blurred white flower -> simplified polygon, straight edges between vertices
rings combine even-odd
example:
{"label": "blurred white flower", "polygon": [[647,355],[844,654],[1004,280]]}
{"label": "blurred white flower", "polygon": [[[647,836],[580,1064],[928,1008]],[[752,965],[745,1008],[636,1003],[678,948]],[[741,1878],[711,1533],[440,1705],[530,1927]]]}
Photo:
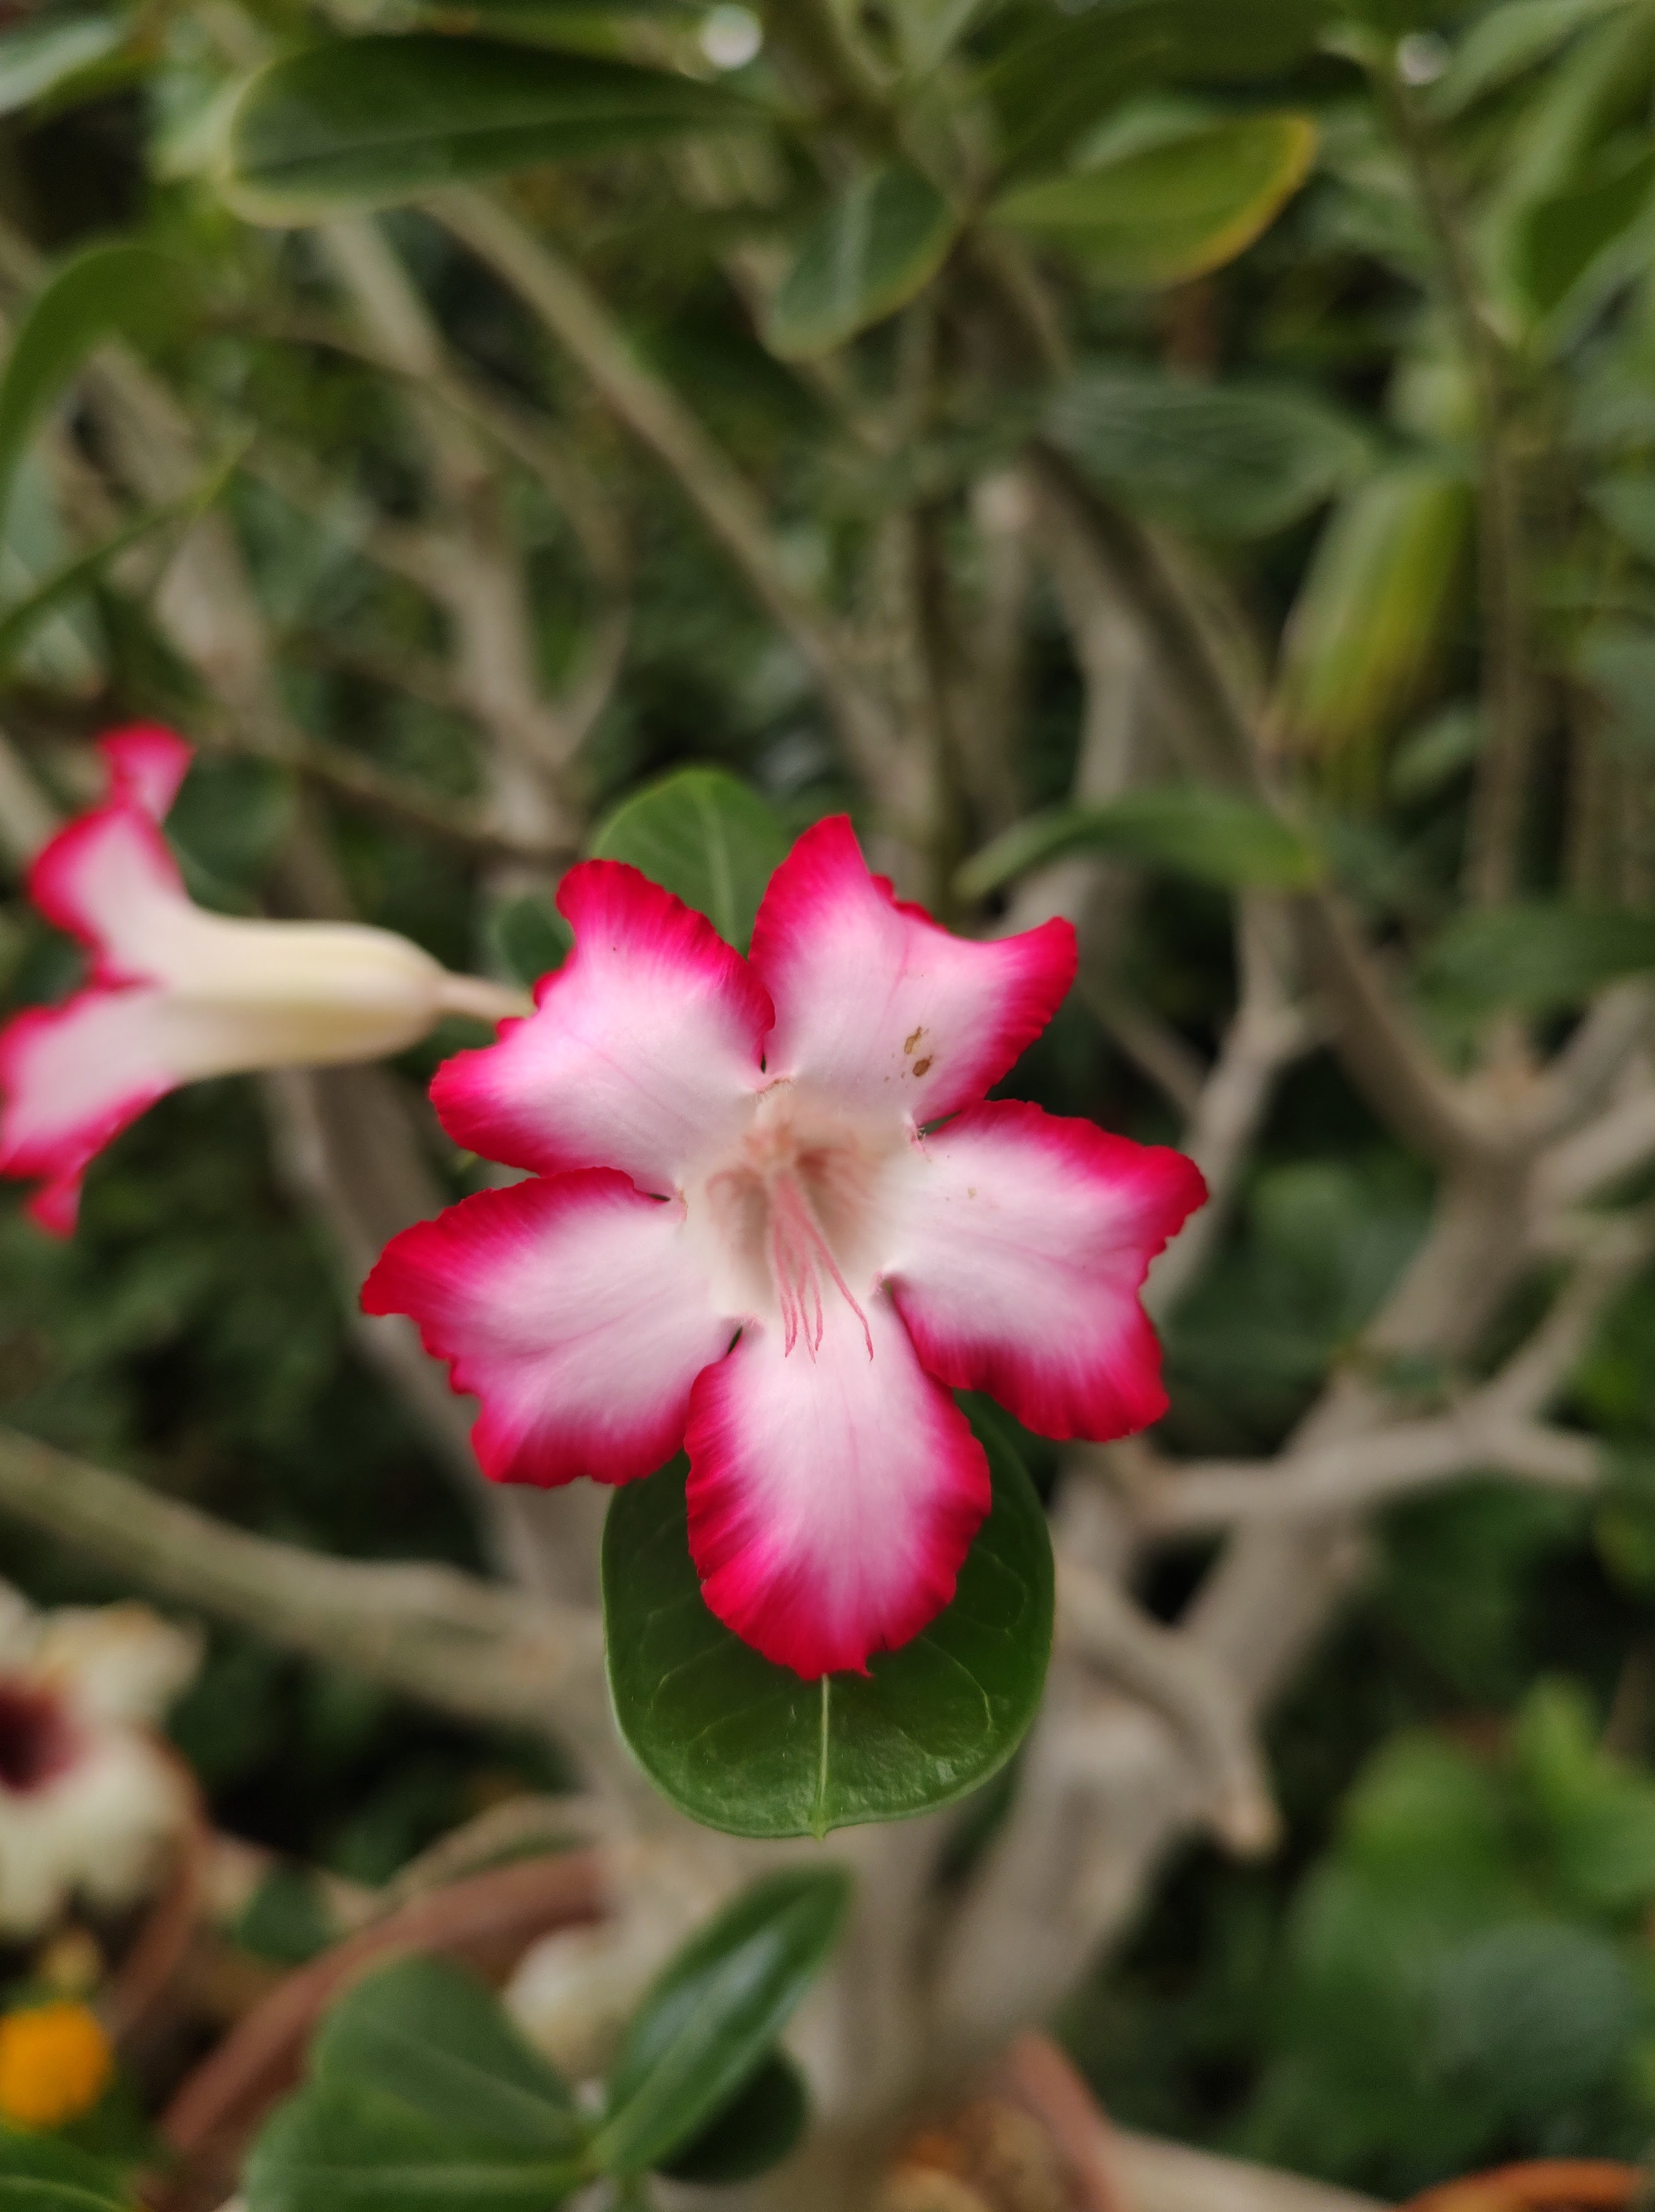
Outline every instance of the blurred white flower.
{"label": "blurred white flower", "polygon": [[721,5],[713,9],[703,25],[699,39],[703,52],[714,67],[727,71],[743,68],[757,58],[764,41],[763,26],[752,9],[740,5]]}
{"label": "blurred white flower", "polygon": [[147,1730],[193,1674],[199,1662],[198,1641],[136,1604],[38,1613],[15,1590],[0,1582],[0,1936],[27,1939],[47,1928],[74,1894],[115,1910],[140,1899],[189,1815],[191,1798],[187,1777]]}

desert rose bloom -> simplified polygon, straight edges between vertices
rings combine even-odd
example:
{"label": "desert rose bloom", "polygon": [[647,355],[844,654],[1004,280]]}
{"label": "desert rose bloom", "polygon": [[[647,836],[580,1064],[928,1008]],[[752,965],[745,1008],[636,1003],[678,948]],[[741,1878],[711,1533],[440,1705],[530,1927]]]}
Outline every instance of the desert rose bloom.
{"label": "desert rose bloom", "polygon": [[1028,1426],[1054,1437],[1113,1438],[1163,1413],[1158,1345],[1137,1297],[1148,1263],[1204,1194],[1191,1163],[1022,1103],[982,1102],[1054,1013],[1075,972],[1074,933],[1065,921],[995,942],[954,938],[870,874],[843,817],[810,830],[773,876],[745,962],[698,915],[624,865],[589,861],[565,877],[558,903],[575,932],[574,953],[537,991],[537,1012],[440,1069],[432,1098],[456,1142],[536,1178],[474,1196],[392,1241],[364,1287],[369,1313],[406,1312],[483,1409],[473,1437],[483,1468],[496,1479],[555,1485],[582,1474],[618,1484],[649,1473],[688,1442],[690,1546],[712,1612],[764,1656],[811,1679],[904,1644],[944,1607],[991,1496],[986,1459],[950,1390],[988,1389]]}
{"label": "desert rose bloom", "polygon": [[42,1181],[27,1209],[41,1225],[61,1236],[73,1231],[83,1173],[91,1159],[137,1116],[173,1088],[205,1077],[271,1067],[372,1059],[400,1050],[428,1032],[445,1011],[497,1019],[514,995],[447,972],[417,946],[390,932],[352,925],[258,921],[219,916],[192,903],[160,828],[192,757],[191,747],[166,729],[139,726],[100,741],[110,783],[105,804],[74,821],[38,854],[29,872],[28,891],[42,915],[84,944],[92,956],[89,983],[62,1005],[25,1011],[0,1032],[0,1173]]}
{"label": "desert rose bloom", "polygon": [[190,1814],[192,1794],[180,1768],[147,1731],[194,1673],[200,1654],[196,1641],[137,1605],[36,1613],[9,1586],[0,1583],[0,1937],[30,1937],[46,1929],[74,1894],[115,1909],[139,1899]]}

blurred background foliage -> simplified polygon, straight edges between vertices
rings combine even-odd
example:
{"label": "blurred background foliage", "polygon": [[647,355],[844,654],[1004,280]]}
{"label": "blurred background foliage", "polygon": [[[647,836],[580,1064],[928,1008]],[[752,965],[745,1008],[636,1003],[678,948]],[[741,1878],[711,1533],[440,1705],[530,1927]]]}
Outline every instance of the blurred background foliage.
{"label": "blurred background foliage", "polygon": [[[1655,13],[1645,0],[1186,9],[1136,74],[1127,67],[1146,9],[1037,0],[864,10],[880,49],[971,21],[951,67],[986,75],[1011,144],[1072,150],[1065,181],[1019,185],[1031,234],[1086,228],[1066,284],[1080,368],[1044,420],[1088,482],[1183,535],[1245,609],[1321,851],[1398,966],[1418,957],[1414,999],[1445,1054],[1463,1055],[1494,1000],[1565,1023],[1581,993],[1648,963],[1646,940],[1580,922],[1646,920],[1655,740]],[[1062,2026],[1111,2112],[1123,2120],[1392,2194],[1510,2154],[1638,2154],[1655,2132],[1655,1285],[1621,1297],[1571,1388],[1567,1415],[1611,1444],[1617,1472],[1596,1500],[1470,1480],[1379,1517],[1342,1626],[1269,1735],[1289,1839],[1262,1867],[1190,1845],[1118,1959],[1071,2002]],[[188,271],[196,299],[148,341],[210,453],[275,645],[284,712],[296,728],[453,809],[484,793],[472,720],[429,602],[365,542],[421,504],[403,397],[393,380],[307,331],[333,303],[307,234],[247,228],[224,211],[204,154],[225,84],[323,27],[296,3],[11,9],[0,32],[0,218],[19,244],[55,255],[113,233],[143,239]],[[17,1425],[273,1536],[368,1559],[411,1553],[481,1565],[478,1536],[423,1434],[360,1358],[333,1253],[284,1185],[256,1085],[204,1085],[165,1102],[94,1171],[72,1244],[0,1211],[0,1399]],[[836,421],[839,393],[767,349],[729,273],[731,255],[774,258],[821,202],[797,150],[674,168],[642,152],[529,172],[519,207],[575,251],[642,355],[759,481],[779,516],[787,560],[833,591],[859,586],[881,514],[918,494],[948,559],[973,559],[962,513],[1045,403],[992,357],[963,358],[926,420],[860,443]],[[461,360],[507,395],[532,394],[622,522],[630,569],[624,659],[570,773],[580,812],[594,817],[686,763],[732,770],[793,829],[845,805],[865,811],[798,651],[779,639],[675,488],[630,447],[504,288],[424,213],[385,225]],[[171,824],[199,896],[245,911],[301,815],[324,827],[356,910],[458,966],[537,971],[556,947],[543,892],[481,886],[475,857],[237,750],[142,590],[97,578],[30,635],[7,700],[8,726],[47,782],[72,801],[78,739],[153,714],[209,744]],[[1221,1455],[1272,1451],[1395,1282],[1423,1231],[1423,1170],[1379,1127],[1325,1054],[1288,1077],[1208,1274],[1169,1323],[1169,1449]],[[215,1633],[210,1658],[173,1722],[223,1824],[299,1857],[374,1882],[472,1812],[526,1784],[556,1784],[544,1747],[435,1722],[349,1677]],[[1427,131],[1482,263],[1533,522],[1530,667],[1541,723],[1512,890],[1551,903],[1526,939],[1518,915],[1482,939],[1453,921],[1484,738],[1473,580],[1472,371],[1431,276],[1430,210],[1407,173],[1406,129]],[[1177,1044],[1215,1048],[1234,991],[1228,901],[1210,866],[1163,864],[1136,832],[1116,980]],[[1068,633],[1049,583],[1031,580],[1013,731],[994,781],[965,790],[928,894],[962,913],[952,865],[1068,797],[1084,696]],[[1210,272],[1162,235],[1192,136],[1289,112],[1315,125],[1281,214]],[[1176,1117],[1110,1025],[1078,999],[1007,1086],[1055,1110],[1165,1141]],[[508,479],[505,526],[523,550],[542,682],[576,676],[601,611],[587,552],[541,484]],[[72,410],[50,477],[37,456],[8,509],[0,584],[15,594],[85,539]],[[619,39],[612,10],[350,8],[359,28],[435,21],[602,53]],[[52,995],[74,971],[13,880],[0,912],[0,982],[10,1004]],[[46,1540],[6,1533],[5,1570],[42,1601],[114,1593]],[[759,28],[741,9],[662,10],[647,36],[701,50]],[[303,1898],[271,1893],[248,1939],[289,1959],[306,1949]],[[851,374],[883,395],[912,323],[879,324]],[[1208,1553],[1165,1552],[1145,1587],[1171,1618]],[[402,1064],[411,1086],[466,1033],[444,1034]],[[1060,195],[1113,178],[1107,218]],[[1117,98],[1088,94],[1086,69],[1128,70]]]}

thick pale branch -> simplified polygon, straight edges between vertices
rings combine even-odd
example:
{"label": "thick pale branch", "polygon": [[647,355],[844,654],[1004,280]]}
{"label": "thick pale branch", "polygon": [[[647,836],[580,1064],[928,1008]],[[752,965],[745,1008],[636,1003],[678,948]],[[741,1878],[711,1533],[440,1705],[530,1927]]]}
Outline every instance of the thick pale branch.
{"label": "thick pale branch", "polygon": [[1169,1473],[1135,1502],[1145,1534],[1160,1536],[1210,1532],[1242,1522],[1308,1518],[1362,1510],[1480,1469],[1542,1485],[1572,1489],[1591,1488],[1601,1476],[1601,1455],[1592,1439],[1511,1417],[1499,1420],[1490,1407],[1461,1413],[1406,1424],[1270,1461],[1202,1462]]}
{"label": "thick pale branch", "polygon": [[10,1430],[0,1429],[0,1513],[30,1525],[97,1559],[137,1587],[253,1629],[291,1650],[355,1669],[379,1683],[469,1721],[520,1726],[567,1742],[593,1760],[612,1758],[599,1625],[593,1613],[524,1598],[440,1565],[362,1564],[326,1557],[234,1528],[139,1484]]}
{"label": "thick pale branch", "polygon": [[1191,1756],[1206,1790],[1213,1827],[1229,1849],[1248,1856],[1269,1849],[1279,1835],[1280,1823],[1249,1717],[1209,1659],[1188,1639],[1155,1620],[1112,1583],[1060,1551],[1058,1561],[1059,1639],[1067,1649],[1159,1712],[1169,1722]]}

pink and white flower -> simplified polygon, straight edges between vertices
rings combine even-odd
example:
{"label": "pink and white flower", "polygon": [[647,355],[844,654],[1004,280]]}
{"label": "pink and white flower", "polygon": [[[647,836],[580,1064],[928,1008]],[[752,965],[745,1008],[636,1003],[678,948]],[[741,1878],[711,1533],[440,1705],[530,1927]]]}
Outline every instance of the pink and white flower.
{"label": "pink and white flower", "polygon": [[371,1059],[400,1050],[427,1033],[445,1011],[495,1019],[512,1007],[515,994],[447,973],[420,949],[389,931],[352,925],[258,921],[217,915],[192,904],[160,827],[193,755],[172,732],[146,725],[115,732],[100,741],[110,783],[104,804],[71,823],[35,857],[28,889],[38,909],[91,951],[89,982],[62,1005],[27,1010],[0,1031],[0,1174],[42,1181],[27,1209],[43,1228],[67,1236],[75,1225],[82,1175],[92,1158],[149,1107],[177,1086],[206,1077],[253,1069]]}
{"label": "pink and white flower", "polygon": [[904,1644],[946,1605],[991,1496],[986,1458],[950,1391],[983,1388],[1043,1434],[1105,1439],[1141,1427],[1165,1412],[1158,1345],[1137,1298],[1148,1263],[1205,1193],[1186,1158],[985,1095],[1049,1021],[1074,978],[1075,941],[1067,921],[987,943],[955,938],[871,874],[843,817],[808,830],[771,879],[745,961],[697,915],[627,866],[594,860],[569,872],[558,901],[576,939],[568,963],[538,986],[536,1012],[439,1070],[433,1102],[456,1142],[533,1178],[474,1196],[392,1240],[364,1286],[366,1310],[410,1314],[459,1389],[481,1399],[474,1445],[490,1477],[544,1485],[642,1477],[688,1443],[690,1545],[710,1609],[761,1653],[811,1679]]}

